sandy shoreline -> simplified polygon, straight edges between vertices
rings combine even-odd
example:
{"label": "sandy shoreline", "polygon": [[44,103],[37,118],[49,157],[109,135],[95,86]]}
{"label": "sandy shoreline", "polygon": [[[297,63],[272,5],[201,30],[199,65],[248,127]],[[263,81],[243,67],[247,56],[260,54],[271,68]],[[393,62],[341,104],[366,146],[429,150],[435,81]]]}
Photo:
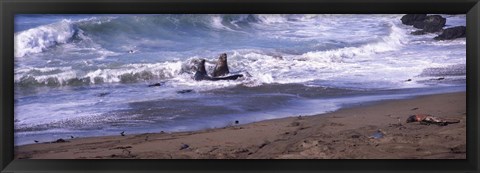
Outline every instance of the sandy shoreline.
{"label": "sandy shoreline", "polygon": [[[191,132],[163,133],[66,139],[68,142],[56,143],[45,143],[33,144],[15,147],[15,158],[20,159],[116,159],[120,158],[137,159],[268,159],[405,159],[466,159],[466,95],[464,91],[458,93],[439,94],[419,97],[411,99],[383,101],[365,106],[359,105],[353,108],[348,108],[325,114],[305,117],[294,117],[263,121],[249,124]],[[418,123],[405,123],[408,115],[423,113],[445,118],[460,120],[460,123],[445,126],[429,125],[422,125]],[[380,138],[375,139],[371,136],[380,131],[384,136]]]}

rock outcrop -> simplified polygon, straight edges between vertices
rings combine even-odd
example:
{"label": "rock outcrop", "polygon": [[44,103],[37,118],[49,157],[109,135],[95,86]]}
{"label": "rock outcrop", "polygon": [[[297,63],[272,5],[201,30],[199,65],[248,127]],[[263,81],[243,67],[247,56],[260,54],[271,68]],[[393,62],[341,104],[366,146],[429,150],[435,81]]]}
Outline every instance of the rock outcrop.
{"label": "rock outcrop", "polygon": [[443,31],[441,34],[434,38],[436,40],[449,40],[459,38],[466,37],[466,27],[464,26],[455,26],[457,27],[448,28],[444,30]]}
{"label": "rock outcrop", "polygon": [[412,25],[416,22],[423,21],[426,17],[428,15],[424,14],[408,14],[404,15],[401,19],[402,23],[406,25]]}
{"label": "rock outcrop", "polygon": [[444,27],[447,19],[439,15],[430,15],[432,16],[428,16],[422,21],[415,21],[413,25],[416,28],[421,29],[426,32],[430,33],[437,32],[441,31],[443,27]]}

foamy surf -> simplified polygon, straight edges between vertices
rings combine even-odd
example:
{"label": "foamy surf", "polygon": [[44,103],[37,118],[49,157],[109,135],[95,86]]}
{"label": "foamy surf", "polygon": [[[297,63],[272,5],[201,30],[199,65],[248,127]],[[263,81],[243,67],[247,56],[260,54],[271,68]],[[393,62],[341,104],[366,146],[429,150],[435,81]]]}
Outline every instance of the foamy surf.
{"label": "foamy surf", "polygon": [[[17,144],[32,143],[24,140],[37,136],[45,136],[70,133],[83,136],[116,134],[118,130],[127,130],[137,133],[164,131],[179,131],[218,127],[238,119],[243,123],[302,114],[317,114],[336,110],[348,104],[362,103],[379,99],[395,99],[431,93],[440,93],[464,90],[466,75],[465,39],[446,41],[434,41],[435,34],[416,36],[409,34],[415,29],[401,24],[399,15],[200,15],[187,14],[183,15],[89,15],[73,17],[34,15],[19,17],[19,29],[15,36],[15,128],[20,138]],[[230,72],[234,74],[243,74],[242,78],[229,81],[197,81],[193,80],[196,64],[205,58],[207,74],[211,74],[220,53],[227,53]],[[465,19],[464,15],[444,15],[451,25],[461,24]],[[36,26],[21,22],[23,18],[37,21]]]}
{"label": "foamy surf", "polygon": [[47,49],[58,44],[62,44],[66,43],[72,39],[76,31],[70,20],[64,20],[57,23],[42,26],[17,33],[15,33],[14,37],[15,41],[14,52],[15,57],[22,57],[28,54],[38,53],[42,52]]}

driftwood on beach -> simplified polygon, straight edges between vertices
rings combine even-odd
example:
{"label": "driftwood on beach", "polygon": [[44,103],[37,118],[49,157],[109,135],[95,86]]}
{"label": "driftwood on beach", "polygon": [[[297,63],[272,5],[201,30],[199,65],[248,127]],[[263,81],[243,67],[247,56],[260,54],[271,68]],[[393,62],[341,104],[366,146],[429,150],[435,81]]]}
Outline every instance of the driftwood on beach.
{"label": "driftwood on beach", "polygon": [[449,124],[459,123],[461,121],[457,120],[454,120],[446,119],[434,116],[427,114],[415,114],[417,115],[413,115],[409,116],[406,122],[408,123],[415,122],[419,122],[422,124],[430,125],[431,124],[435,124],[441,126],[445,126]]}

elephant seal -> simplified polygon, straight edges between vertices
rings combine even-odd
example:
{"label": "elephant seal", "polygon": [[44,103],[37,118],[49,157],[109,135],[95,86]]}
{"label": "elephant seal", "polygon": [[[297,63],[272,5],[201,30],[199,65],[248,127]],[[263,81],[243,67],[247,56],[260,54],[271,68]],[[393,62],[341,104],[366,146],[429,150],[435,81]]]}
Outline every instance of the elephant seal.
{"label": "elephant seal", "polygon": [[222,54],[221,54],[217,61],[216,65],[213,72],[212,76],[215,77],[227,75],[229,72],[229,70],[227,62],[227,55],[228,54],[224,53]]}
{"label": "elephant seal", "polygon": [[202,59],[198,64],[196,70],[196,72],[194,76],[194,80],[198,81],[203,80],[208,80],[208,78],[210,78],[207,74],[205,66],[205,59]]}
{"label": "elephant seal", "polygon": [[194,76],[194,80],[198,81],[205,80],[215,81],[222,80],[235,80],[239,78],[244,76],[242,74],[238,74],[224,77],[212,77],[208,76],[208,75],[205,68],[205,59],[202,59],[198,64],[196,72]]}

